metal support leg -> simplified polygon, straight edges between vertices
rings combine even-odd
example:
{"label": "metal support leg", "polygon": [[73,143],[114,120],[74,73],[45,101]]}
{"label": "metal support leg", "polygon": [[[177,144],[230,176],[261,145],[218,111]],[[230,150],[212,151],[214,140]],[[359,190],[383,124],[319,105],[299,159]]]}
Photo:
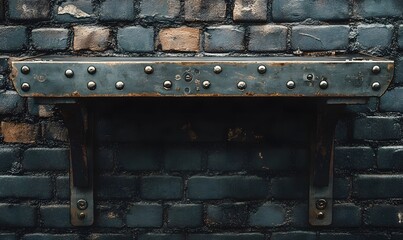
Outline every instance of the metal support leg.
{"label": "metal support leg", "polygon": [[64,104],[60,106],[65,124],[68,128],[70,143],[70,179],[71,203],[70,207],[71,211],[71,224],[74,226],[88,226],[93,224],[94,218],[93,185],[93,123],[93,116],[87,109],[77,104]]}

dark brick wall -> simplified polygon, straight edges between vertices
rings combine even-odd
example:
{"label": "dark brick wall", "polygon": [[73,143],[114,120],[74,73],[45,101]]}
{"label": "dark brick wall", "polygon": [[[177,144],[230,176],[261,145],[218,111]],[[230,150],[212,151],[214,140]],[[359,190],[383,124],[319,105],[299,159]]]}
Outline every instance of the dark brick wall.
{"label": "dark brick wall", "polygon": [[96,113],[95,225],[91,227],[72,227],[69,222],[68,138],[59,110],[53,106],[38,105],[33,99],[21,99],[8,79],[9,70],[4,62],[0,62],[0,239],[52,240],[71,239],[202,240],[272,240],[305,239],[311,240],[356,239],[403,240],[403,144],[402,137],[403,89],[403,1],[394,0],[141,0],[0,0],[0,54],[14,57],[48,54],[110,56],[156,56],[267,55],[290,54],[299,49],[304,52],[321,51],[327,53],[363,53],[395,59],[397,66],[391,89],[380,99],[371,99],[367,105],[347,107],[337,127],[333,224],[328,227],[310,227],[308,221],[309,139],[312,131],[311,104],[308,100],[296,102],[268,99],[224,100],[220,99],[166,100],[148,99],[125,101],[99,102],[92,107]]}

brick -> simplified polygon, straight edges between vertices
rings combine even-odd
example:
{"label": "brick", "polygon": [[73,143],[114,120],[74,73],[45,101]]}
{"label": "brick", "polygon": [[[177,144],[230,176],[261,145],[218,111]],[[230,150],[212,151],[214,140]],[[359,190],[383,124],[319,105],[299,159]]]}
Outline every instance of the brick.
{"label": "brick", "polygon": [[95,155],[96,163],[95,167],[102,170],[109,171],[114,168],[114,152],[112,148],[112,147],[103,146],[96,148],[94,155]]}
{"label": "brick", "polygon": [[93,8],[94,8],[91,1],[85,0],[69,0],[62,2],[59,4],[55,4],[54,13],[54,17],[57,22],[64,22],[68,23],[73,22],[87,22],[92,20],[93,18]]}
{"label": "brick", "polygon": [[9,15],[10,19],[17,20],[38,20],[49,19],[50,15],[50,2],[47,0],[11,0],[13,1],[9,1]]}
{"label": "brick", "polygon": [[316,233],[312,232],[296,231],[292,232],[274,232],[272,235],[271,240],[291,240],[295,239],[304,240],[316,240]]}
{"label": "brick", "polygon": [[381,147],[378,149],[377,160],[377,164],[379,169],[394,169],[392,170],[399,169],[403,169],[403,146],[387,146],[385,147]]}
{"label": "brick", "polygon": [[403,49],[403,25],[401,25],[399,26],[398,35],[398,44],[400,49]]}
{"label": "brick", "polygon": [[0,206],[0,225],[3,227],[34,227],[36,224],[36,211],[35,207],[27,205],[5,204],[1,203]]}
{"label": "brick", "polygon": [[24,99],[18,95],[18,93],[14,91],[6,91],[0,94],[0,103],[1,101],[0,110],[0,114],[3,115],[11,115],[11,114],[15,115],[20,114],[24,112]]}
{"label": "brick", "polygon": [[35,143],[37,139],[38,133],[38,127],[37,125],[22,123],[5,122],[1,122],[1,131],[3,135],[4,139],[4,142],[11,143]]}
{"label": "brick", "polygon": [[153,227],[157,228],[162,226],[163,216],[162,217],[163,211],[163,209],[161,205],[157,204],[136,204],[131,207],[131,208],[127,214],[127,220],[126,218],[127,226],[130,227]]}
{"label": "brick", "polygon": [[383,204],[379,205],[376,205],[367,209],[366,216],[365,221],[364,219],[365,224],[370,226],[385,227],[390,227],[388,228],[395,227],[402,227],[403,216],[402,214],[403,210],[403,206],[401,205],[395,206]]}
{"label": "brick", "polygon": [[0,240],[16,240],[17,238],[15,234],[11,233],[3,233],[5,234],[0,234]]}
{"label": "brick", "polygon": [[333,217],[332,226],[335,227],[357,227],[361,226],[361,211],[360,207],[353,204],[345,203],[347,204],[335,204],[333,207]]}
{"label": "brick", "polygon": [[5,172],[9,171],[12,167],[12,164],[19,161],[19,158],[18,158],[20,150],[19,148],[6,147],[2,147],[1,149],[0,147],[0,170],[1,172]]}
{"label": "brick", "polygon": [[185,236],[181,234],[167,234],[149,233],[145,233],[147,234],[143,234],[139,235],[138,240],[184,240],[185,238]]}
{"label": "brick", "polygon": [[390,46],[392,41],[393,33],[393,25],[370,24],[367,24],[363,25],[359,25],[357,28],[358,33],[357,40],[358,44],[361,49],[380,48],[386,48]]}
{"label": "brick", "polygon": [[403,189],[399,187],[403,184],[403,175],[393,174],[395,175],[369,175],[361,174],[363,175],[358,175],[354,178],[353,187],[353,196],[360,199],[379,199],[396,198],[400,198],[403,194]]}
{"label": "brick", "polygon": [[265,204],[257,208],[258,209],[250,215],[250,224],[251,226],[262,227],[275,227],[283,225],[285,222],[286,211],[285,210],[281,205],[275,204]]}
{"label": "brick", "polygon": [[96,182],[96,190],[97,188],[96,196],[101,199],[117,199],[132,198],[138,196],[139,182],[139,178],[134,176],[100,176]]}
{"label": "brick", "polygon": [[188,147],[185,149],[176,148],[170,149],[165,151],[165,169],[173,171],[196,171],[201,169],[202,157],[201,151],[197,149],[194,149],[190,147]]}
{"label": "brick", "polygon": [[49,234],[39,233],[35,233],[33,234],[27,234],[22,237],[22,240],[80,240],[79,235],[75,234]]}
{"label": "brick", "polygon": [[341,169],[350,169],[363,170],[373,168],[375,165],[375,153],[371,147],[335,147],[335,167]]}
{"label": "brick", "polygon": [[40,211],[41,217],[43,224],[44,227],[61,228],[66,228],[71,227],[70,218],[70,206],[66,205],[48,205],[46,206],[42,206],[40,207]]}
{"label": "brick", "polygon": [[188,198],[195,200],[220,199],[240,199],[244,200],[249,199],[265,199],[268,195],[268,183],[263,179],[259,177],[249,176],[219,176],[211,177],[197,176],[193,176],[188,181],[188,189],[187,194]]}
{"label": "brick", "polygon": [[101,3],[99,17],[100,20],[105,21],[117,21],[122,20],[126,21],[133,20],[134,18],[134,5],[133,0],[106,0],[102,2]]}
{"label": "brick", "polygon": [[61,122],[42,122],[42,129],[41,127],[42,133],[42,137],[47,140],[56,141],[68,142],[69,140],[68,135],[68,131],[64,124]]}
{"label": "brick", "polygon": [[220,233],[218,234],[190,234],[188,238],[190,240],[207,240],[205,239],[214,240],[262,240],[266,239],[264,235],[259,233]]}
{"label": "brick", "polygon": [[221,52],[236,51],[240,51],[244,50],[244,42],[245,28],[237,26],[224,25],[222,26],[212,27],[208,27],[204,33],[205,39],[205,43],[204,47],[205,51],[210,52]]}
{"label": "brick", "polygon": [[44,199],[48,199],[52,197],[52,185],[50,177],[46,176],[6,176],[2,175],[4,176],[0,176],[0,198],[21,198]]}
{"label": "brick", "polygon": [[149,145],[135,144],[126,144],[118,146],[118,150],[116,156],[117,161],[120,163],[120,167],[124,170],[131,171],[144,171],[159,170],[161,166],[161,162],[163,158],[163,151],[157,149],[153,146]]}
{"label": "brick", "polygon": [[230,228],[234,228],[247,227],[249,222],[249,212],[248,205],[241,203],[226,203],[228,204],[214,205],[208,205],[207,207],[206,224],[211,227]]}
{"label": "brick", "polygon": [[132,240],[133,238],[134,237],[130,234],[110,234],[112,233],[101,234],[95,233],[97,234],[91,234],[88,239],[89,240]]}
{"label": "brick", "polygon": [[262,146],[264,147],[252,149],[248,157],[247,162],[248,167],[247,168],[253,171],[259,170],[264,171],[272,170],[273,171],[281,170],[300,169],[306,169],[308,165],[307,150],[298,148],[277,147],[269,146]]}
{"label": "brick", "polygon": [[316,1],[314,0],[274,0],[272,8],[273,16],[273,20],[276,22],[287,22],[302,21],[306,19],[312,19],[326,21],[326,20],[337,21],[344,20],[349,18],[349,4],[348,0],[335,1],[329,0]]}
{"label": "brick", "polygon": [[385,234],[359,234],[339,233],[320,233],[320,240],[387,240],[389,239],[387,235]]}
{"label": "brick", "polygon": [[38,104],[36,100],[33,98],[28,98],[27,100],[28,110],[29,114],[39,117],[44,118],[48,118],[53,116],[53,113],[54,105],[42,105]]}
{"label": "brick", "polygon": [[160,30],[159,35],[159,43],[163,51],[168,51],[189,52],[198,52],[200,47],[200,29],[196,28],[186,27],[181,27],[179,28],[165,28]]}
{"label": "brick", "polygon": [[217,149],[213,151],[209,152],[208,157],[207,167],[209,170],[224,171],[237,171],[242,170],[247,159],[247,152],[243,150],[239,149],[235,147],[228,147],[230,148],[222,149]]}
{"label": "brick", "polygon": [[165,176],[149,176],[141,178],[141,197],[144,199],[156,200],[161,199],[178,199],[182,198],[182,193],[183,185],[181,177]]}
{"label": "brick", "polygon": [[62,148],[30,148],[25,151],[23,157],[23,165],[24,169],[29,170],[60,170],[65,171],[69,170],[69,153],[68,149]]}
{"label": "brick", "polygon": [[236,0],[235,3],[233,13],[233,17],[235,21],[266,21],[267,19],[267,1],[265,0]]}
{"label": "brick", "polygon": [[225,0],[187,0],[184,5],[185,11],[185,21],[199,21],[206,22],[217,21],[221,21],[225,20],[226,12],[226,4]]}
{"label": "brick", "polygon": [[399,0],[380,1],[374,0],[362,0],[360,1],[355,1],[355,12],[358,16],[363,18],[382,17],[398,17],[402,15],[403,13],[403,3]]}
{"label": "brick", "polygon": [[395,61],[396,65],[395,63],[395,69],[394,82],[397,83],[402,83],[403,81],[403,57],[400,58],[396,60],[398,61]]}
{"label": "brick", "polygon": [[341,177],[339,178],[334,178],[334,185],[333,194],[334,199],[345,199],[349,198],[350,191],[351,187],[350,179],[346,177]]}
{"label": "brick", "polygon": [[56,179],[56,198],[65,200],[70,198],[70,189],[69,176],[58,176]]}
{"label": "brick", "polygon": [[67,29],[59,28],[38,28],[40,29],[36,29],[32,30],[32,43],[35,49],[40,50],[64,50],[68,48],[68,33],[69,33]]}
{"label": "brick", "polygon": [[339,25],[323,26],[299,25],[292,28],[291,44],[293,49],[299,49],[305,51],[311,51],[334,50],[347,49],[349,41],[349,32],[350,28],[346,25]]}
{"label": "brick", "polygon": [[248,48],[250,51],[263,52],[269,51],[272,52],[276,52],[285,51],[287,47],[287,27],[283,26],[273,25],[263,25],[259,26],[250,26],[249,43]]}
{"label": "brick", "polygon": [[[271,182],[273,198],[278,199],[304,199],[308,197],[308,187],[309,189],[308,180],[304,177],[305,178],[299,177],[301,178],[293,177],[295,178],[289,177],[279,177],[271,179]],[[284,189],[288,189],[285,192]]]}
{"label": "brick", "polygon": [[145,18],[143,17],[147,18],[150,17],[156,19],[170,19],[178,17],[180,13],[180,0],[150,0],[146,1],[142,1],[140,5],[140,12],[139,16]]}
{"label": "brick", "polygon": [[72,29],[74,29],[74,39],[73,48],[75,51],[84,50],[99,51],[103,51],[107,49],[110,43],[111,39],[111,30],[105,27],[87,26],[76,26]]}
{"label": "brick", "polygon": [[361,140],[386,140],[401,139],[401,130],[400,119],[396,117],[386,117],[372,116],[368,116],[368,117],[356,119],[353,126],[354,127],[353,132],[353,138]]}
{"label": "brick", "polygon": [[308,205],[306,204],[298,204],[294,206],[293,206],[291,211],[290,224],[291,226],[296,227],[308,227],[309,225],[309,217],[307,213],[309,212]]}
{"label": "brick", "polygon": [[176,204],[178,205],[173,205],[169,207],[168,212],[168,227],[173,228],[185,228],[189,227],[190,228],[194,228],[201,227],[203,224],[203,206],[200,204]]}
{"label": "brick", "polygon": [[110,228],[120,228],[124,226],[124,225],[123,219],[124,213],[120,206],[118,205],[116,206],[109,204],[106,206],[98,206],[96,210],[95,211],[95,222],[94,224],[99,227]]}
{"label": "brick", "polygon": [[0,26],[0,51],[14,51],[21,50],[27,46],[27,42],[28,38],[26,30],[26,27],[22,26]]}
{"label": "brick", "polygon": [[386,91],[386,92],[380,99],[380,105],[379,107],[380,111],[389,112],[403,112],[403,100],[399,97],[403,95],[403,88],[399,87],[398,87],[391,90]]}
{"label": "brick", "polygon": [[133,27],[118,28],[117,40],[119,49],[126,52],[152,52],[154,49],[154,30],[151,28],[145,28],[138,26],[131,26]]}

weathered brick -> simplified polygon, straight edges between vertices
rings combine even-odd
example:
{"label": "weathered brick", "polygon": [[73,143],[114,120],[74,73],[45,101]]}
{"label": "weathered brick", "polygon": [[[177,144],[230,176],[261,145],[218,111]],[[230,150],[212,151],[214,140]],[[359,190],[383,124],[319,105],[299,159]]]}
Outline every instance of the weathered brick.
{"label": "weathered brick", "polygon": [[283,147],[263,146],[265,147],[254,148],[251,150],[247,160],[247,169],[254,171],[259,170],[264,171],[271,170],[275,171],[279,170],[302,169],[306,169],[308,165],[308,158],[307,149],[304,149],[292,147]]}
{"label": "weathered brick", "polygon": [[205,43],[204,47],[205,51],[210,52],[221,52],[236,51],[240,51],[244,50],[244,40],[245,30],[243,27],[237,26],[224,25],[222,26],[212,27],[208,27],[204,33],[205,39]]}
{"label": "weathered brick", "polygon": [[379,169],[403,169],[403,146],[388,146],[384,147],[380,147],[378,150],[377,159],[377,164]]}
{"label": "weathered brick", "polygon": [[216,21],[221,21],[225,20],[226,12],[226,4],[225,0],[186,0],[184,5],[185,9],[185,21],[201,21],[205,22]]}
{"label": "weathered brick", "polygon": [[[17,240],[17,238],[15,234],[13,233],[2,233],[4,234],[0,234],[0,240]],[[1,6],[0,8],[1,10]]]}
{"label": "weathered brick", "polygon": [[22,26],[0,26],[0,51],[14,51],[21,50],[27,46],[27,42],[28,38],[26,30],[26,27]]}
{"label": "weathered brick", "polygon": [[250,224],[251,226],[262,227],[275,227],[283,225],[285,222],[286,212],[284,208],[280,205],[276,204],[265,204],[255,209],[257,210],[250,214]]}
{"label": "weathered brick", "polygon": [[249,42],[248,49],[251,51],[261,52],[270,51],[277,52],[281,51],[285,51],[287,46],[287,27],[283,26],[273,25],[263,25],[259,26],[250,26]]}
{"label": "weathered brick", "polygon": [[402,15],[403,13],[403,2],[399,0],[380,1],[376,0],[361,0],[359,1],[355,1],[355,7],[354,9],[356,14],[360,17],[366,18],[377,17],[397,17]]}
{"label": "weathered brick", "polygon": [[43,122],[41,123],[42,129],[41,127],[42,133],[42,137],[47,140],[68,142],[68,131],[64,124],[61,122]]}
{"label": "weathered brick", "polygon": [[96,196],[101,199],[115,199],[132,198],[138,196],[139,182],[139,178],[134,176],[100,176],[96,182],[96,190],[97,188]]}
{"label": "weathered brick", "polygon": [[400,58],[395,61],[396,62],[395,66],[395,70],[394,81],[396,83],[402,83],[403,81],[403,57]]}
{"label": "weathered brick", "polygon": [[356,119],[354,123],[353,135],[355,139],[366,140],[384,140],[401,139],[401,130],[400,119],[396,117],[386,117],[372,116],[368,116],[368,117]]}
{"label": "weathered brick", "polygon": [[69,168],[69,153],[68,149],[62,148],[31,148],[24,151],[23,161],[23,165],[24,169],[29,170],[62,170],[67,171]]}
{"label": "weathered brick", "polygon": [[207,167],[209,170],[224,171],[237,171],[242,170],[247,159],[247,152],[243,150],[239,149],[235,147],[229,147],[225,149],[217,149],[213,151],[209,152],[208,157]]}
{"label": "weathered brick", "polygon": [[[272,191],[273,197],[277,199],[304,199],[308,197],[308,181],[306,178],[298,177],[276,177],[278,178],[273,178],[271,181]],[[284,189],[288,189],[285,192]]]}
{"label": "weathered brick", "polygon": [[292,27],[291,45],[293,49],[298,49],[308,51],[335,50],[347,49],[349,41],[349,26],[345,25],[318,26],[300,25]]}
{"label": "weathered brick", "polygon": [[89,240],[132,240],[133,238],[134,237],[130,234],[115,234],[107,233],[103,234],[99,233],[94,233],[96,234],[91,234],[88,239]]}
{"label": "weathered brick", "polygon": [[110,228],[120,228],[124,226],[123,218],[124,214],[123,210],[122,210],[120,205],[116,206],[109,204],[106,206],[97,206],[97,208],[95,211],[94,224],[99,227]]}
{"label": "weathered brick", "polygon": [[68,1],[64,1],[59,4],[55,4],[54,11],[54,17],[56,21],[61,22],[86,22],[91,21],[94,15],[93,14],[93,6],[91,1],[85,0],[66,0]]}
{"label": "weathered brick", "polygon": [[132,227],[161,227],[162,225],[163,218],[162,213],[163,215],[163,209],[161,205],[157,204],[136,204],[132,206],[127,214],[126,223],[127,221],[127,226]]}
{"label": "weathered brick", "polygon": [[316,234],[317,233],[313,232],[295,231],[293,232],[274,232],[272,235],[271,240],[292,240],[296,239],[305,240],[316,240]]}
{"label": "weathered brick", "polygon": [[5,122],[1,122],[1,131],[3,135],[4,139],[4,142],[13,143],[35,143],[37,139],[38,133],[38,127],[37,125],[22,123]]}
{"label": "weathered brick", "polygon": [[107,49],[110,43],[111,39],[111,30],[105,27],[87,26],[76,26],[72,29],[74,29],[74,39],[73,48],[75,51],[84,50],[99,51],[103,51]]}
{"label": "weathered brick", "polygon": [[399,87],[398,87],[391,90],[389,90],[381,97],[380,101],[380,105],[379,107],[380,111],[391,112],[403,112],[403,100],[399,97],[403,95],[403,88]]}
{"label": "weathered brick", "polygon": [[163,199],[178,199],[182,198],[182,193],[183,185],[181,177],[165,176],[149,176],[147,177],[143,177],[141,181],[141,197],[144,199],[150,199],[154,200]]}
{"label": "weathered brick", "polygon": [[399,26],[398,35],[398,40],[399,48],[402,49],[403,49],[403,25],[401,25]]}
{"label": "weathered brick", "polygon": [[345,204],[335,204],[333,207],[333,215],[332,226],[337,227],[357,227],[361,226],[361,209],[360,207],[353,204],[347,203]]}
{"label": "weathered brick", "polygon": [[215,199],[265,199],[268,195],[268,183],[263,179],[259,177],[251,176],[219,176],[211,177],[197,176],[193,176],[188,181],[188,189],[187,194],[188,198],[196,200]]}
{"label": "weathered brick", "polygon": [[2,93],[0,93],[0,103],[1,101],[0,110],[0,114],[5,115],[13,114],[16,115],[22,113],[24,110],[24,99],[19,96],[16,91],[6,91]]}
{"label": "weathered brick", "polygon": [[59,199],[69,199],[70,197],[70,189],[69,180],[69,176],[58,176],[56,179],[56,197]]}
{"label": "weathered brick", "polygon": [[35,49],[40,50],[64,50],[68,48],[68,31],[67,29],[59,28],[38,28],[40,29],[36,29],[32,30],[32,42]]}
{"label": "weathered brick", "polygon": [[146,1],[142,1],[140,5],[140,17],[151,17],[155,19],[170,19],[178,17],[180,12],[180,0],[150,0]]}
{"label": "weathered brick", "polygon": [[182,27],[178,28],[168,28],[162,29],[159,33],[159,43],[163,51],[169,51],[190,52],[195,52],[199,51],[200,41],[200,29],[196,28],[186,27]]}
{"label": "weathered brick", "polygon": [[130,26],[132,27],[119,28],[118,30],[117,39],[118,45],[120,49],[126,52],[152,52],[154,49],[154,30],[151,28],[145,28],[138,26]]}
{"label": "weathered brick", "polygon": [[155,149],[152,145],[132,144],[122,144],[118,146],[118,150],[116,156],[117,161],[119,162],[120,166],[123,170],[132,171],[139,171],[156,170],[160,169],[163,156],[163,151]]}
{"label": "weathered brick", "polygon": [[95,156],[96,162],[95,167],[98,169],[109,171],[114,168],[114,152],[112,147],[108,146],[101,146],[96,149],[94,154]]}
{"label": "weathered brick", "polygon": [[356,234],[344,233],[320,233],[319,238],[321,240],[387,240],[390,238],[386,235],[388,234],[381,234],[383,233],[377,234],[360,234],[354,233]]}
{"label": "weathered brick", "polygon": [[0,148],[0,171],[2,172],[6,172],[10,170],[12,166],[13,163],[18,162],[19,158],[18,160],[20,150],[19,148],[11,147],[4,147]]}
{"label": "weathered brick", "polygon": [[319,1],[311,0],[274,0],[272,8],[273,8],[273,20],[277,22],[285,22],[302,21],[309,18],[317,20],[321,20],[325,21],[328,20],[337,21],[341,20],[348,19],[349,15],[349,1],[347,0],[334,1],[330,0],[323,0]]}
{"label": "weathered brick", "polygon": [[367,25],[359,25],[357,28],[358,32],[357,41],[361,49],[380,48],[386,48],[390,46],[392,41],[393,33],[393,25],[370,24],[365,24]]}
{"label": "weathered brick", "polygon": [[403,189],[399,187],[403,184],[403,175],[393,174],[395,175],[368,175],[362,174],[364,175],[358,175],[354,178],[353,187],[353,196],[360,199],[378,199],[395,198],[399,198],[403,196]]}
{"label": "weathered brick", "polygon": [[27,234],[22,237],[23,240],[80,240],[79,235],[75,234],[53,234],[39,233],[35,233],[33,234]]}
{"label": "weathered brick", "polygon": [[48,19],[50,16],[50,1],[46,0],[11,0],[13,1],[9,1],[9,13],[10,19],[17,20],[37,20]]}
{"label": "weathered brick", "polygon": [[29,114],[39,117],[44,118],[48,118],[53,116],[53,113],[54,105],[45,105],[39,104],[35,98],[28,98],[27,100],[28,110]]}
{"label": "weathered brick", "polygon": [[48,205],[46,206],[41,206],[40,209],[41,218],[43,222],[43,226],[47,227],[58,228],[66,228],[71,227],[70,218],[70,206],[66,205]]}
{"label": "weathered brick", "polygon": [[221,227],[219,228],[228,227],[238,228],[241,227],[247,227],[249,222],[249,212],[248,205],[241,203],[226,203],[228,204],[214,205],[208,205],[207,207],[206,224],[213,227]]}
{"label": "weathered brick", "polygon": [[350,194],[351,184],[350,179],[346,177],[337,177],[339,178],[334,178],[334,184],[333,195],[334,199],[346,199],[348,198]]}
{"label": "weathered brick", "polygon": [[267,1],[265,0],[236,0],[234,6],[233,17],[235,21],[266,21],[267,19]]}
{"label": "weathered brick", "polygon": [[167,149],[165,152],[165,169],[173,171],[196,171],[201,169],[202,154],[200,150],[189,147],[183,149],[179,148]]}
{"label": "weathered brick", "polygon": [[147,234],[143,234],[139,235],[138,240],[184,240],[185,238],[186,237],[182,234],[169,234],[151,233],[145,233]]}
{"label": "weathered brick", "polygon": [[133,0],[106,0],[102,2],[101,3],[99,17],[100,20],[107,21],[114,21],[121,20],[128,21],[133,19],[134,17],[134,5]]}
{"label": "weathered brick", "polygon": [[370,226],[387,227],[391,228],[392,227],[402,227],[403,216],[402,211],[403,213],[403,206],[401,205],[395,206],[383,204],[379,205],[376,205],[367,209],[366,216],[365,221],[364,219],[365,224]]}
{"label": "weathered brick", "polygon": [[168,227],[174,228],[178,227],[179,228],[194,228],[201,227],[203,224],[203,206],[200,204],[176,204],[178,205],[173,205],[169,207],[168,212]]}
{"label": "weathered brick", "polygon": [[5,204],[1,203],[0,206],[0,226],[5,227],[34,227],[36,224],[36,211],[35,207],[27,205]]}
{"label": "weathered brick", "polygon": [[51,178],[47,176],[0,176],[0,198],[23,198],[44,199],[48,199],[52,197],[52,187]]}
{"label": "weathered brick", "polygon": [[335,167],[341,169],[367,169],[375,167],[375,154],[372,148],[368,147],[336,147],[335,150]]}
{"label": "weathered brick", "polygon": [[298,204],[294,206],[293,207],[291,211],[290,224],[290,225],[294,227],[308,227],[309,225],[309,216],[307,213],[309,212],[308,205],[306,204]]}
{"label": "weathered brick", "polygon": [[217,234],[190,234],[188,238],[190,240],[207,240],[205,239],[212,240],[262,240],[266,239],[264,235],[259,233],[219,233]]}

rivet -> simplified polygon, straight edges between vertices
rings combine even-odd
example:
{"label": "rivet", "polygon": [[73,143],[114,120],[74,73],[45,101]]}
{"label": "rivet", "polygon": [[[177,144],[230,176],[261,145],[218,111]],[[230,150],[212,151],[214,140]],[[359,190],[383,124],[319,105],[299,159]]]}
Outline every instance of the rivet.
{"label": "rivet", "polygon": [[95,90],[96,88],[96,83],[94,81],[90,81],[89,83],[88,81],[87,88],[90,90]]}
{"label": "rivet", "polygon": [[379,82],[375,82],[372,84],[372,88],[375,92],[376,91],[380,90],[381,86]]}
{"label": "rivet", "polygon": [[246,82],[242,81],[240,81],[237,85],[238,89],[242,90],[246,89],[247,85]]}
{"label": "rivet", "polygon": [[323,80],[323,82],[322,80],[319,84],[319,87],[322,89],[327,89],[328,87],[328,82]]}
{"label": "rivet", "polygon": [[325,216],[324,212],[321,211],[317,213],[317,219],[321,220],[325,218]]}
{"label": "rivet", "polygon": [[222,72],[222,67],[217,65],[218,66],[215,66],[213,70],[214,70],[214,73],[218,74]]}
{"label": "rivet", "polygon": [[22,83],[21,85],[21,89],[25,92],[29,91],[30,89],[30,85],[27,83]]}
{"label": "rivet", "polygon": [[327,201],[324,199],[319,199],[315,202],[317,203],[315,204],[317,209],[320,210],[322,210],[326,208],[327,206]]}
{"label": "rivet", "polygon": [[313,80],[314,77],[313,74],[308,74],[307,76],[307,80]]}
{"label": "rivet", "polygon": [[186,79],[184,80],[188,82],[192,81],[193,78],[191,74],[187,73],[186,73],[184,77]]}
{"label": "rivet", "polygon": [[65,72],[65,76],[69,78],[71,78],[75,75],[74,74],[73,70],[69,69],[68,68]]}
{"label": "rivet", "polygon": [[117,90],[122,90],[123,89],[125,85],[124,82],[120,81],[119,81],[117,82],[116,82],[115,86]]}
{"label": "rivet", "polygon": [[163,83],[163,87],[166,89],[170,89],[172,86],[172,82],[168,80]]}
{"label": "rivet", "polygon": [[291,89],[295,88],[296,85],[294,81],[288,81],[286,85],[287,87],[287,88]]}
{"label": "rivet", "polygon": [[266,73],[266,69],[267,70],[265,66],[262,65],[258,67],[258,71],[261,75],[262,74]]}
{"label": "rivet", "polygon": [[380,67],[376,65],[377,66],[375,66],[372,68],[372,72],[375,74],[379,74],[381,72],[381,68]]}
{"label": "rivet", "polygon": [[86,218],[86,214],[83,212],[81,212],[77,214],[79,219],[82,220]]}
{"label": "rivet", "polygon": [[211,85],[210,81],[206,81],[208,80],[204,81],[203,81],[202,85],[204,89],[208,89]]}
{"label": "rivet", "polygon": [[152,74],[154,70],[152,66],[147,66],[144,68],[144,72],[148,74]]}
{"label": "rivet", "polygon": [[91,74],[95,74],[96,72],[96,68],[93,66],[89,66],[87,70],[88,73]]}
{"label": "rivet", "polygon": [[77,207],[79,210],[83,210],[87,209],[88,205],[87,201],[84,199],[79,199],[77,202]]}
{"label": "rivet", "polygon": [[29,74],[30,70],[31,69],[27,66],[22,66],[21,68],[21,72],[24,74]]}

